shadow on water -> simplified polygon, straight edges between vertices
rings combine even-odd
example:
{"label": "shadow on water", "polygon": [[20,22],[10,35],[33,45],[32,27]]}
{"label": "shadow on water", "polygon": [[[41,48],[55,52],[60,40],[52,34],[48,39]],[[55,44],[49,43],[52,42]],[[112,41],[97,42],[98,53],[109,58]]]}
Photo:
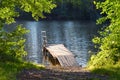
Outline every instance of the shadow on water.
{"label": "shadow on water", "polygon": [[[65,45],[76,57],[76,59],[79,64],[80,65],[84,66],[86,65],[89,58],[89,56],[88,51],[92,49],[93,49],[93,45],[91,41],[92,37],[97,34],[97,30],[100,28],[96,27],[96,26],[95,22],[89,22],[91,21],[86,22],[74,21],[41,21],[37,22],[33,21],[17,21],[16,24],[10,25],[11,26],[15,26],[17,24],[23,24],[26,28],[30,30],[30,33],[26,34],[26,40],[27,38],[26,45],[26,49],[28,53],[27,60],[30,61],[37,63],[41,63],[42,59],[41,47],[42,43],[41,38],[41,31],[46,31],[47,33],[47,37],[48,43],[52,44],[56,44],[60,43]],[[6,27],[6,29],[11,29],[10,27]]]}

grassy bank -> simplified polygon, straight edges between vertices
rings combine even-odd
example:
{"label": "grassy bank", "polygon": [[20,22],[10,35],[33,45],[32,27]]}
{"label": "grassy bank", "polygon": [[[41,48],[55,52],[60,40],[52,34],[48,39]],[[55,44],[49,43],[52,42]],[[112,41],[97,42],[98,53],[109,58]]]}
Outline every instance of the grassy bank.
{"label": "grassy bank", "polygon": [[25,62],[20,62],[16,63],[10,62],[0,62],[0,80],[16,80],[16,77],[19,72],[24,69],[30,69],[33,68],[42,69],[45,67],[42,65],[38,65]]}
{"label": "grassy bank", "polygon": [[91,72],[98,74],[107,75],[109,78],[109,80],[120,80],[120,63],[117,63],[116,65],[103,66],[101,67],[93,68],[89,69],[91,70]]}

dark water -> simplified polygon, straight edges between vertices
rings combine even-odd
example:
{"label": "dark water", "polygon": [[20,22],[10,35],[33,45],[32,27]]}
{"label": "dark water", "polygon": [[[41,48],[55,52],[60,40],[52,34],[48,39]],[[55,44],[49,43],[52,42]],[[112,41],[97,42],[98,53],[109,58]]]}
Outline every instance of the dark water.
{"label": "dark water", "polygon": [[[26,28],[30,30],[30,33],[26,35],[26,40],[27,38],[26,45],[26,49],[28,53],[28,56],[25,58],[29,61],[37,63],[41,63],[42,62],[41,45],[42,41],[41,40],[41,31],[46,31],[47,33],[47,37],[48,43],[53,44],[57,43],[56,44],[60,43],[65,45],[76,57],[76,61],[80,64],[79,65],[85,66],[87,64],[89,57],[89,53],[87,52],[93,49],[93,45],[91,41],[91,40],[95,34],[96,35],[98,28],[95,23],[96,22],[89,22],[71,21],[41,21],[37,22],[31,21],[18,21],[17,24],[23,24]],[[15,26],[15,24],[11,25],[10,26]],[[7,28],[9,29],[11,27]]]}

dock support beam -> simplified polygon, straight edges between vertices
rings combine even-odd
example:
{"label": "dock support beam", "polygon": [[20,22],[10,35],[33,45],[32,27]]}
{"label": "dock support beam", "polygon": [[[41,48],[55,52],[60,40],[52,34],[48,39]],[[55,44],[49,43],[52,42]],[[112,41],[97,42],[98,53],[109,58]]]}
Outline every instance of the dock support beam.
{"label": "dock support beam", "polygon": [[47,40],[46,31],[42,31],[41,33],[42,37],[42,57],[43,55],[42,63],[45,65],[47,65],[47,50],[46,52],[45,48],[47,45]]}

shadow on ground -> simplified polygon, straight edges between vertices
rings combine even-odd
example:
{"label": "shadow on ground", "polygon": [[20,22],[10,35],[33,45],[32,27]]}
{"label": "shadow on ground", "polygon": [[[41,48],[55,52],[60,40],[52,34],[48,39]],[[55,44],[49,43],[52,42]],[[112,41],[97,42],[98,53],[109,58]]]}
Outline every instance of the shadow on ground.
{"label": "shadow on ground", "polygon": [[50,69],[41,70],[33,69],[28,69],[30,70],[26,69],[24,70],[19,74],[17,76],[18,80],[108,80],[108,76],[95,74],[94,73],[90,73],[90,72],[85,70],[82,68],[64,68],[58,69],[54,68],[56,69],[52,69],[48,68]]}

